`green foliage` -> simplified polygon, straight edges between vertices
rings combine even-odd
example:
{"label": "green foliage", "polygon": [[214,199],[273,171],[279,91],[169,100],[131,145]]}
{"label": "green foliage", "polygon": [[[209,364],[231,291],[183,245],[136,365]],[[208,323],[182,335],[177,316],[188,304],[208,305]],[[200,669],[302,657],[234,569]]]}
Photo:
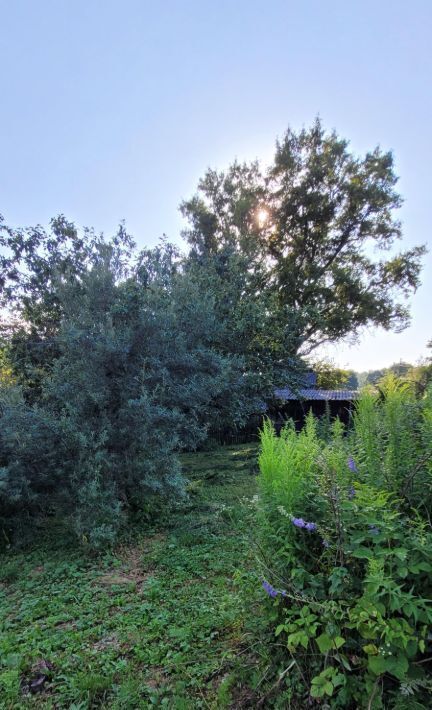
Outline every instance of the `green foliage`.
{"label": "green foliage", "polygon": [[265,293],[274,299],[274,312],[281,321],[288,319],[293,331],[292,346],[306,354],[323,342],[336,340],[350,333],[356,333],[367,324],[376,324],[388,329],[401,329],[409,322],[409,313],[403,298],[419,286],[420,260],[426,248],[418,247],[377,261],[370,258],[372,245],[385,253],[401,235],[401,228],[394,211],[402,204],[395,187],[397,182],[392,155],[377,148],[360,158],[351,153],[347,142],[334,133],[326,133],[318,118],[312,126],[297,133],[290,129],[277,144],[274,160],[266,172],[257,163],[245,164],[234,163],[225,173],[209,169],[198,185],[198,194],[182,205],[183,214],[189,219],[190,227],[185,234],[197,259],[219,259],[229,252],[243,255],[246,263],[244,274],[248,293]]}
{"label": "green foliage", "polygon": [[313,362],[312,367],[317,376],[317,387],[321,389],[358,389],[358,380],[355,372],[351,370],[345,370],[334,366],[331,362],[325,361]]}
{"label": "green foliage", "polygon": [[[0,216],[0,305],[8,315],[0,327],[1,347],[0,372],[12,376],[23,388],[25,400],[32,403],[40,400],[44,381],[59,356],[58,332],[66,315],[64,290],[73,283],[78,304],[84,295],[79,288],[80,280],[100,265],[102,252],[110,251],[117,270],[116,278],[125,284],[125,298],[121,307],[124,313],[137,306],[131,283],[138,285],[156,308],[155,317],[161,319],[160,328],[172,327],[171,346],[176,350],[178,338],[182,347],[190,343],[199,327],[205,344],[205,355],[212,349],[215,358],[229,359],[231,365],[220,379],[217,394],[213,394],[211,412],[204,412],[204,423],[218,429],[228,424],[241,427],[251,413],[256,413],[263,398],[278,384],[285,385],[292,380],[292,371],[300,366],[298,360],[287,354],[295,350],[292,341],[296,338],[289,315],[275,308],[274,296],[260,287],[258,271],[253,286],[247,276],[250,271],[247,257],[229,249],[215,258],[204,259],[193,253],[183,257],[174,246],[164,241],[158,247],[137,253],[134,242],[121,224],[116,235],[110,241],[88,229],[80,231],[62,215],[51,221],[49,231],[41,228],[15,229],[8,227]],[[3,353],[6,349],[8,370],[2,368]],[[207,370],[219,365],[207,364]],[[202,372],[195,375],[195,385]]]}
{"label": "green foliage", "polygon": [[378,389],[365,389],[357,404],[354,417],[353,450],[362,466],[365,478],[376,486],[381,486],[395,495],[401,497],[406,507],[423,508],[425,512],[432,502],[431,493],[430,466],[432,455],[432,442],[430,422],[432,405],[431,400],[431,390],[420,400],[415,399],[412,389],[408,383],[398,380],[393,375],[389,375],[380,382]]}
{"label": "green foliage", "polygon": [[180,275],[171,275],[167,285],[167,271],[175,268],[169,248],[143,254],[135,274],[124,278],[124,265],[117,248],[102,244],[91,268],[81,274],[79,279],[67,279],[57,284],[57,299],[62,315],[55,339],[56,355],[40,383],[40,393],[35,403],[16,387],[2,388],[0,448],[0,513],[5,540],[21,537],[24,531],[31,535],[31,525],[44,517],[61,517],[68,521],[81,541],[97,549],[113,543],[126,519],[145,507],[163,497],[174,500],[184,493],[177,453],[181,448],[192,448],[205,439],[219,397],[230,384],[233,391],[241,372],[237,357],[222,354],[213,347],[214,333],[218,328],[211,296],[199,295],[195,285]]}
{"label": "green foliage", "polygon": [[0,583],[4,583],[8,584],[15,581],[19,577],[20,569],[19,563],[15,560],[10,560],[5,562],[0,570]]}
{"label": "green foliage", "polygon": [[14,381],[13,372],[10,360],[8,349],[6,345],[0,345],[0,385],[11,385]]}
{"label": "green foliage", "polygon": [[241,428],[251,414],[259,412],[264,398],[276,385],[289,383],[299,362],[286,356],[291,336],[290,322],[273,316],[272,303],[266,295],[244,293],[244,258],[234,254],[208,263],[182,257],[173,246],[163,241],[158,247],[135,254],[133,242],[122,226],[109,242],[87,230],[81,232],[60,216],[47,232],[42,229],[14,230],[0,222],[0,305],[9,309],[11,315],[1,332],[0,385],[0,525],[4,544],[32,539],[36,526],[51,519],[62,520],[81,542],[98,549],[114,543],[126,522],[137,515],[159,510],[161,498],[172,501],[184,494],[177,452],[202,445],[210,432],[228,426]]}
{"label": "green foliage", "polygon": [[331,707],[356,708],[400,707],[405,690],[417,678],[421,683],[411,686],[413,702],[421,703],[427,698],[430,679],[428,661],[432,650],[429,631],[432,621],[431,601],[432,533],[430,529],[432,441],[432,395],[416,401],[409,386],[389,375],[380,385],[379,391],[365,389],[357,404],[352,431],[345,434],[342,426],[336,419],[329,442],[320,438],[311,414],[303,431],[297,433],[290,427],[277,438],[270,423],[265,424],[261,438],[260,469],[259,541],[265,590],[273,602],[267,608],[269,622],[274,624],[279,648],[282,641],[286,650],[285,662],[278,650],[273,663],[288,663],[288,655],[294,659],[303,680],[292,678],[297,703],[306,702],[308,694],[316,698],[327,698]]}
{"label": "green foliage", "polygon": [[[247,610],[236,578],[237,570],[245,568],[249,552],[242,499],[255,493],[255,478],[252,473],[257,454],[254,446],[219,448],[215,452],[182,454],[182,466],[191,482],[202,480],[201,490],[192,501],[184,499],[171,513],[164,526],[145,533],[135,528],[130,541],[96,558],[90,557],[75,547],[61,547],[54,536],[29,553],[11,550],[0,556],[0,570],[10,570],[0,581],[0,707],[13,710],[61,708],[112,708],[118,710],[154,707],[184,708],[223,708],[235,704],[236,684],[230,680],[241,647]],[[41,675],[43,679],[38,693],[28,689]],[[237,663],[242,667],[245,660],[240,656]]]}
{"label": "green foliage", "polygon": [[213,333],[213,343],[218,352],[236,358],[240,371],[234,371],[214,403],[211,426],[216,432],[225,426],[231,429],[241,427],[250,415],[261,411],[263,398],[273,396],[274,388],[280,386],[295,385],[301,377],[304,366],[294,354],[298,348],[296,329],[293,316],[287,311],[279,308],[275,294],[262,286],[263,273],[258,266],[251,272],[248,254],[227,245],[216,253],[199,254],[193,248],[185,261],[185,268],[188,280],[193,284],[198,298],[202,298],[202,294],[210,294],[214,304],[214,316],[219,327]]}
{"label": "green foliage", "polygon": [[[7,226],[0,214],[0,306],[5,317],[0,326],[0,336],[6,341],[8,348],[8,358],[14,377],[23,388],[27,400],[36,401],[39,396],[44,378],[49,372],[53,361],[58,355],[56,338],[63,314],[63,308],[60,285],[70,281],[78,281],[100,258],[100,253],[105,244],[103,237],[87,229],[80,233],[77,228],[62,215],[52,220],[48,232],[39,226],[34,228],[16,229]],[[121,224],[118,231],[109,244],[120,264],[127,265],[135,245]]]}
{"label": "green foliage", "polygon": [[[427,389],[429,384],[432,380],[432,360],[430,356],[421,360],[418,364],[414,365],[404,362],[393,363],[390,367],[381,369],[358,373],[358,381],[361,386],[368,384],[377,385],[387,374],[393,374],[401,380],[408,383],[417,397],[425,395]],[[426,346],[431,349],[431,342]]]}
{"label": "green foliage", "polygon": [[261,440],[259,463],[261,474],[260,479],[263,490],[271,497],[274,493],[278,498],[280,504],[289,510],[302,509],[307,503],[308,496],[314,493],[309,489],[313,488],[317,470],[316,459],[321,446],[317,436],[316,421],[310,413],[306,419],[305,427],[298,435],[291,426],[283,428],[280,437],[275,438],[271,422],[267,420],[264,424]]}

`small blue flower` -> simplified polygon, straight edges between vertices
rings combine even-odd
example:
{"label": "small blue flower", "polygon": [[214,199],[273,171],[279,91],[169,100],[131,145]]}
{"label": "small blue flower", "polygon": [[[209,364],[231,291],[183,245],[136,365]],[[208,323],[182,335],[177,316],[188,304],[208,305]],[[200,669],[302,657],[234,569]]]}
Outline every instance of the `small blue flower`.
{"label": "small blue flower", "polygon": [[324,539],[322,540],[322,544],[325,548],[329,548],[330,544],[329,544],[328,540]]}
{"label": "small blue flower", "polygon": [[294,526],[299,528],[303,528],[309,531],[313,531],[317,529],[317,525],[315,523],[306,521],[302,518],[298,518],[292,517],[291,521]]}
{"label": "small blue flower", "polygon": [[306,526],[306,522],[301,518],[292,518],[292,522],[294,526],[301,528],[305,528]]}
{"label": "small blue flower", "polygon": [[354,487],[355,486],[351,486],[348,491],[348,497],[349,499],[353,499],[356,495],[356,491]]}
{"label": "small blue flower", "polygon": [[355,462],[353,458],[350,456],[348,459],[347,463],[349,468],[352,472],[357,472],[358,470]]}
{"label": "small blue flower", "polygon": [[263,580],[262,583],[262,587],[271,598],[275,598],[279,595],[286,597],[288,593],[284,590],[278,590],[271,585],[267,580]]}
{"label": "small blue flower", "polygon": [[372,535],[376,535],[380,534],[380,530],[377,526],[370,524],[369,526],[369,530]]}
{"label": "small blue flower", "polygon": [[263,588],[270,597],[273,598],[277,597],[278,593],[278,592],[270,583],[265,580],[263,580],[262,585]]}

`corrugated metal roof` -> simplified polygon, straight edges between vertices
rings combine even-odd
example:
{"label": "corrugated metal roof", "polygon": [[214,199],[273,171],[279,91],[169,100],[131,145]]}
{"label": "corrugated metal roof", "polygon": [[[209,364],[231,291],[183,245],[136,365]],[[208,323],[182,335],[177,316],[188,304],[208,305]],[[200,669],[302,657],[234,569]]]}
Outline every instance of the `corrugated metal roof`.
{"label": "corrugated metal roof", "polygon": [[358,398],[358,390],[327,390],[307,388],[298,390],[298,392],[294,392],[288,388],[275,389],[275,396],[280,399],[285,400],[299,400],[299,399],[308,401],[312,400],[331,401],[352,401]]}

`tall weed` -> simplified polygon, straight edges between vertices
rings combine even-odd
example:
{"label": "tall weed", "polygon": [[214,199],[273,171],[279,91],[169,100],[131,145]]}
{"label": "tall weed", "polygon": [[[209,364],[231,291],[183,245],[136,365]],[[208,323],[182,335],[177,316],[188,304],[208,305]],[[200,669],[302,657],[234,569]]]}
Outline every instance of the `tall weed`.
{"label": "tall weed", "polygon": [[[351,431],[346,432],[337,419],[325,439],[318,437],[316,420],[309,414],[305,428],[298,434],[289,426],[277,437],[270,422],[266,422],[261,437],[258,528],[264,592],[269,598],[267,613],[278,639],[274,655],[275,665],[294,659],[295,669],[276,687],[292,701],[294,686],[297,706],[328,704],[329,708],[397,708],[408,685],[414,702],[423,702],[430,686],[429,659],[432,653],[432,637],[429,631],[432,621],[432,535],[430,517],[432,458],[432,391],[418,401],[407,386],[390,377],[382,382],[378,391],[364,389],[357,404]],[[414,688],[412,681],[416,678],[422,681]]]}

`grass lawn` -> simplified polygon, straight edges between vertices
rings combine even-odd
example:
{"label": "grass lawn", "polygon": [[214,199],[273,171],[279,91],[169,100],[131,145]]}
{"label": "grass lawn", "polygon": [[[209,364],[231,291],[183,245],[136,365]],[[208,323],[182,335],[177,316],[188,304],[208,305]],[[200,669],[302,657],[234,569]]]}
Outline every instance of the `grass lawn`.
{"label": "grass lawn", "polygon": [[230,688],[230,673],[245,647],[244,623],[247,613],[235,573],[245,566],[249,554],[247,509],[240,500],[255,493],[256,449],[255,445],[243,445],[183,456],[184,471],[189,480],[190,500],[168,518],[165,524],[98,558],[90,558],[77,549],[45,544],[29,553],[9,553],[0,557],[0,708],[133,708],[148,707],[191,708],[219,708],[235,706]]}

